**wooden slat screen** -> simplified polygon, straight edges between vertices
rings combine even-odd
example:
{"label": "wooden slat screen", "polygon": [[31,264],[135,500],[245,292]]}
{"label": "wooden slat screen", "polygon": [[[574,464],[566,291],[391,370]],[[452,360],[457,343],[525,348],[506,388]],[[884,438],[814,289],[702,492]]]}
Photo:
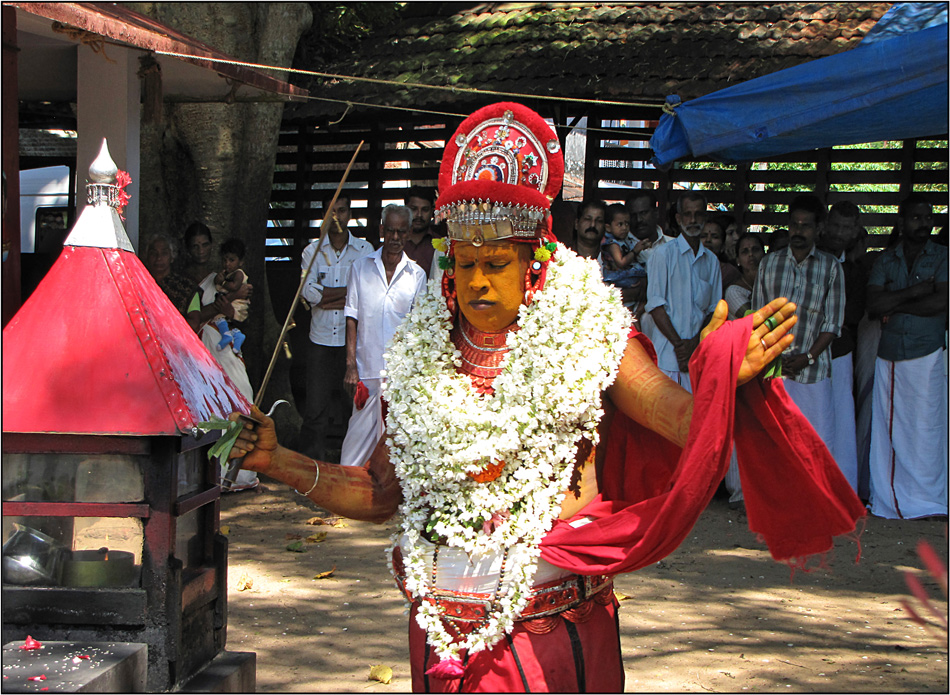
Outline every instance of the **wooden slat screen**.
{"label": "wooden slat screen", "polygon": [[280,133],[276,169],[269,216],[272,226],[268,231],[268,239],[286,239],[291,249],[270,248],[274,253],[297,258],[307,242],[317,234],[316,227],[323,218],[322,199],[334,191],[359,141],[365,141],[344,188],[351,197],[353,217],[361,225],[353,231],[377,245],[379,241],[378,228],[382,207],[391,202],[402,203],[409,186],[416,185],[435,187],[445,139],[453,133],[458,123],[389,119],[384,123],[347,122],[338,127],[318,128],[308,125],[285,127]]}
{"label": "wooden slat screen", "polygon": [[[861,223],[873,234],[885,234],[894,225],[898,203],[913,191],[926,193],[934,203],[936,228],[947,225],[948,155],[946,135],[940,140],[914,140],[879,143],[863,147],[851,146],[829,148],[771,158],[766,161],[729,165],[707,160],[680,162],[667,171],[659,171],[650,164],[649,134],[643,128],[653,124],[598,115],[591,124],[614,131],[607,138],[592,131],[588,133],[584,178],[591,197],[599,197],[610,202],[624,202],[636,187],[655,188],[661,205],[671,204],[680,189],[702,188],[711,206],[724,206],[746,228],[769,231],[787,224],[787,204],[801,192],[814,192],[830,206],[841,200],[850,200],[862,209]],[[881,241],[872,241],[872,246],[883,245]]]}
{"label": "wooden slat screen", "polygon": [[[712,206],[723,206],[734,213],[744,227],[767,231],[786,225],[788,202],[800,192],[814,192],[830,205],[845,198],[862,207],[861,223],[875,235],[887,232],[894,223],[897,203],[912,191],[925,192],[934,200],[937,227],[947,225],[948,153],[946,134],[939,139],[881,143],[866,147],[837,147],[770,158],[766,161],[729,165],[709,161],[681,162],[664,172],[650,165],[649,137],[660,115],[658,108],[619,113],[590,110],[581,171],[569,165],[563,197],[574,202],[585,196],[623,203],[635,188],[655,188],[661,206],[670,205],[682,188],[703,188]],[[453,133],[459,121],[423,115],[385,113],[381,120],[371,121],[352,116],[335,126],[287,124],[281,131],[269,220],[268,239],[284,239],[289,247],[270,247],[273,256],[295,260],[314,233],[313,221],[322,219],[321,198],[335,187],[359,140],[366,140],[346,187],[353,200],[354,217],[364,226],[356,231],[377,245],[380,210],[388,202],[401,202],[409,185],[435,186],[444,142]],[[575,107],[558,106],[552,111],[569,116],[556,118],[559,137],[564,144],[568,129],[563,124],[577,124],[580,117]]]}

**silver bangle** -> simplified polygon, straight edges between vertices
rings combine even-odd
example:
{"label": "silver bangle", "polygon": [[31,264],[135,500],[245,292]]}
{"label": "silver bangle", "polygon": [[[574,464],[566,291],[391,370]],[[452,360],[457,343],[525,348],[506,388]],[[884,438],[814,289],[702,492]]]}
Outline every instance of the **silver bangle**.
{"label": "silver bangle", "polygon": [[315,478],[312,486],[306,493],[302,493],[295,489],[296,493],[305,497],[309,497],[309,494],[313,492],[317,485],[319,480],[320,474],[319,465],[317,461],[313,460],[315,467]]}

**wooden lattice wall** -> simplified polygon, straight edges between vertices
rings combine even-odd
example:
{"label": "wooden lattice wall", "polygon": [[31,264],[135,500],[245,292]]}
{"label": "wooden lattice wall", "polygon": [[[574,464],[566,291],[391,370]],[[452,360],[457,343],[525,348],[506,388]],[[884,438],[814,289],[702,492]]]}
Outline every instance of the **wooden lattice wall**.
{"label": "wooden lattice wall", "polygon": [[[767,231],[785,225],[788,202],[801,191],[814,191],[830,205],[846,198],[863,208],[862,224],[878,234],[894,225],[897,202],[914,190],[927,193],[934,200],[937,227],[947,225],[947,135],[940,139],[883,143],[864,149],[838,147],[805,152],[739,165],[699,162],[680,163],[664,172],[650,166],[649,137],[659,117],[659,109],[644,109],[634,112],[588,112],[582,173],[567,176],[563,198],[577,201],[585,195],[623,202],[636,187],[654,188],[662,206],[673,202],[680,188],[704,188],[711,206],[723,205],[735,214],[743,226]],[[321,198],[336,185],[358,142],[365,142],[346,186],[353,200],[354,215],[365,226],[356,232],[377,244],[380,211],[386,202],[401,201],[409,184],[435,186],[444,141],[451,136],[461,119],[385,112],[376,121],[350,116],[337,125],[288,124],[282,129],[271,203],[269,239],[283,239],[288,246],[272,255],[297,260],[304,245],[317,233],[312,221],[322,219]],[[559,105],[547,110],[556,115],[558,136],[569,149],[566,136],[580,121],[577,107]],[[882,237],[871,244],[880,245]]]}
{"label": "wooden lattice wall", "polygon": [[344,188],[352,200],[353,217],[364,226],[356,232],[375,244],[379,241],[378,228],[382,207],[389,202],[402,202],[410,184],[435,187],[445,139],[451,135],[458,123],[434,123],[430,120],[388,119],[386,123],[349,123],[340,127],[319,128],[309,125],[292,126],[281,131],[269,218],[274,226],[267,237],[289,239],[296,259],[309,240],[318,234],[317,228],[323,217],[321,200],[334,191],[358,143],[365,141]]}

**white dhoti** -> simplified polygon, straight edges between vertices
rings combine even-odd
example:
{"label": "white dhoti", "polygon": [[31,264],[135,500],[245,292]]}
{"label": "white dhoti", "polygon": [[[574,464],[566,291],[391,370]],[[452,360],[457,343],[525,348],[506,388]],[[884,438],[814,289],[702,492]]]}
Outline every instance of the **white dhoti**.
{"label": "white dhoti", "polygon": [[249,401],[253,401],[254,396],[253,391],[247,375],[245,364],[233,351],[229,345],[219,350],[217,346],[221,339],[221,334],[214,326],[207,324],[200,329],[200,338],[211,354],[239,390]]}
{"label": "white dhoti", "polygon": [[944,363],[945,349],[940,349],[927,356],[895,362],[878,358],[875,369],[870,460],[870,509],[874,515],[886,518],[913,518],[948,514],[947,475],[948,463],[947,382]]}
{"label": "white dhoti", "polygon": [[727,490],[730,494],[729,503],[735,503],[742,502],[744,499],[741,487],[741,482],[737,460],[737,448],[733,446],[730,463],[724,478],[724,482]]}
{"label": "white dhoti", "polygon": [[826,378],[816,383],[810,384],[803,384],[791,379],[785,379],[783,383],[788,395],[806,418],[833,455],[833,447],[835,432],[835,417],[831,378]]}
{"label": "white dhoti", "polygon": [[858,496],[863,500],[869,499],[869,456],[870,448],[873,386],[876,356],[881,333],[881,324],[879,320],[870,320],[866,314],[859,323],[857,333],[857,346],[854,353],[854,385],[856,428],[856,439],[858,466]]}
{"label": "white dhoti", "polygon": [[358,410],[354,404],[346,435],[343,442],[340,465],[359,466],[366,462],[369,458],[383,434],[385,429],[382,413],[381,390],[382,379],[366,379],[362,381],[370,393],[362,409]]}
{"label": "white dhoti", "polygon": [[829,448],[839,467],[854,491],[858,493],[858,468],[855,421],[855,405],[853,393],[853,379],[852,352],[832,360],[832,371],[831,375],[834,417],[834,432],[832,444]]}

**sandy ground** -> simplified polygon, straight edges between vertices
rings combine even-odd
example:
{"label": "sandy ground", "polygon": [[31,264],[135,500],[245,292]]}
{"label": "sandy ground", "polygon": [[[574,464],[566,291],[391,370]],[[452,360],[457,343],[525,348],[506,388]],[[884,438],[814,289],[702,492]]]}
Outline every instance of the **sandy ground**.
{"label": "sandy ground", "polygon": [[[774,562],[746,526],[744,514],[716,498],[681,547],[657,565],[616,579],[616,590],[622,597],[621,628],[627,692],[948,692],[947,637],[911,623],[898,600],[908,594],[902,571],[917,571],[945,616],[948,603],[922,568],[915,549],[919,540],[928,539],[946,561],[947,524],[928,521],[893,521],[870,518],[861,539],[861,561],[855,565],[856,544],[839,539],[829,569],[791,577],[787,566]],[[308,519],[332,516],[279,483],[264,479],[259,489],[226,495],[222,501],[221,522],[230,537],[228,650],[257,652],[257,687],[261,692],[404,692],[410,690],[405,607],[386,566],[385,552],[392,526],[349,521],[334,525],[308,525]],[[371,666],[390,666],[393,680],[388,684],[369,679]]]}

